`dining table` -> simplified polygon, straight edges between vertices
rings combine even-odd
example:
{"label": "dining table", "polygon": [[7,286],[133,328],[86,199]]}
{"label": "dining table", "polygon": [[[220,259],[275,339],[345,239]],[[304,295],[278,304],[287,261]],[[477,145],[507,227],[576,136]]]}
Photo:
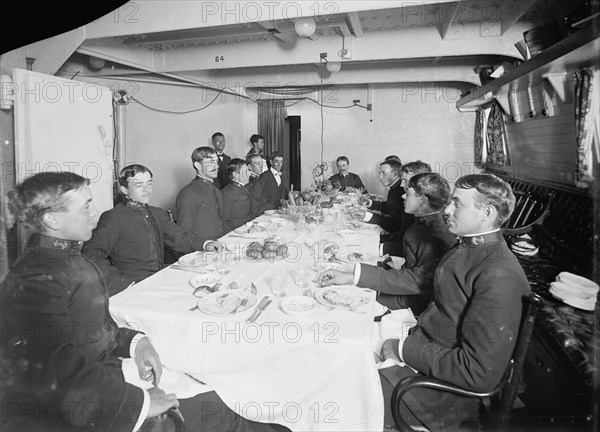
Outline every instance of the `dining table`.
{"label": "dining table", "polygon": [[[335,203],[332,208],[308,212],[297,209],[270,211],[218,239],[225,246],[221,252],[213,254],[198,252],[193,262],[189,255],[110,298],[110,312],[119,325],[142,331],[149,337],[160,356],[164,368],[173,378],[164,383],[181,398],[212,390],[233,410],[248,420],[281,424],[295,431],[379,431],[383,429],[384,406],[379,376],[371,341],[375,316],[381,311],[374,291],[350,285],[322,288],[318,280],[319,272],[327,268],[351,271],[356,261],[375,264],[379,258],[379,230],[377,226],[350,220],[352,202]],[[251,258],[248,249],[265,247],[268,242],[287,246],[285,256]],[[227,311],[220,309],[225,293],[230,298],[235,292],[248,301]],[[220,284],[214,293],[198,286],[212,286]],[[258,310],[267,300],[271,300],[264,310]]]}

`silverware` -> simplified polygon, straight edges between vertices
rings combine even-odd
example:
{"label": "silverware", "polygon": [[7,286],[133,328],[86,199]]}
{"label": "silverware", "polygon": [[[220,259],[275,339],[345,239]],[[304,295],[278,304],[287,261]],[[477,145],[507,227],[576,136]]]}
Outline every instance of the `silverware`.
{"label": "silverware", "polygon": [[242,308],[247,305],[248,301],[248,297],[245,297],[241,302],[234,310],[229,313],[234,314],[241,308]]}
{"label": "silverware", "polygon": [[253,322],[257,317],[259,313],[264,306],[270,298],[269,296],[264,296],[258,304],[255,310],[252,314],[247,320],[247,322]]}
{"label": "silverware", "polygon": [[267,300],[261,308],[257,308],[256,312],[255,313],[248,322],[255,322],[258,318],[266,309],[272,302],[272,300],[270,299],[268,300]]}
{"label": "silverware", "polygon": [[189,309],[187,310],[189,311],[194,311],[199,309],[199,308],[197,305],[193,307]]}
{"label": "silverware", "polygon": [[207,272],[206,270],[202,269],[197,269],[195,268],[178,265],[173,264],[168,267],[168,268],[178,270],[180,270],[192,272],[203,274],[206,274]]}
{"label": "silverware", "polygon": [[204,385],[206,385],[206,383],[196,378],[192,375],[188,373],[184,373],[184,374],[192,379],[198,383]]}

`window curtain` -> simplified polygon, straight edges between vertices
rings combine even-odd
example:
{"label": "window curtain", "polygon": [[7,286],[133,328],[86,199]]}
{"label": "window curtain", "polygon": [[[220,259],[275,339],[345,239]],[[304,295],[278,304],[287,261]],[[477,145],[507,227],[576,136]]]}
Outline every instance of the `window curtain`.
{"label": "window curtain", "polygon": [[487,154],[486,165],[493,166],[499,166],[510,165],[506,143],[504,117],[504,113],[498,102],[494,100],[490,108],[489,116],[487,120],[486,130],[487,134]]}
{"label": "window curtain", "polygon": [[598,67],[594,68],[585,68],[575,72],[575,111],[577,162],[576,161],[575,184],[579,187],[586,188],[593,179],[593,145],[596,144],[596,155],[600,158],[598,149],[600,132],[600,120],[598,111],[600,110],[599,97],[598,93],[599,89],[599,80]]}
{"label": "window curtain", "polygon": [[474,142],[475,140],[474,159],[474,163],[478,166],[482,166],[485,161],[485,148],[486,144],[485,133],[486,110],[482,108],[479,108],[476,113],[475,131]]}
{"label": "window curtain", "polygon": [[258,100],[258,133],[264,137],[265,141],[265,147],[264,152],[267,158],[275,151],[283,152],[283,148],[285,119],[285,111],[284,100]]}

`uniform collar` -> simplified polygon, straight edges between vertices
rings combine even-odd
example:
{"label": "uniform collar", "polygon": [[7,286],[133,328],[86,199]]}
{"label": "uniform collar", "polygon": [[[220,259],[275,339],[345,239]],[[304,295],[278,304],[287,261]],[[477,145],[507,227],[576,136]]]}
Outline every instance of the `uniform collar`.
{"label": "uniform collar", "polygon": [[213,183],[213,179],[206,178],[199,175],[197,175],[196,178],[201,181],[207,183]]}
{"label": "uniform collar", "polygon": [[35,233],[31,235],[28,243],[28,247],[38,247],[52,249],[62,250],[66,251],[75,250],[80,251],[84,242],[81,241],[67,240],[54,237],[38,233]]}
{"label": "uniform collar", "polygon": [[124,200],[125,201],[123,201],[125,205],[138,208],[146,208],[147,206],[147,204],[143,204],[136,201],[132,199],[128,196],[123,196]]}
{"label": "uniform collar", "polygon": [[496,230],[484,233],[460,237],[460,243],[464,244],[468,246],[476,246],[482,244],[496,243],[504,239],[500,229],[496,229]]}
{"label": "uniform collar", "polygon": [[388,185],[388,189],[391,189],[395,187],[401,183],[401,178],[398,178],[396,181],[389,186]]}

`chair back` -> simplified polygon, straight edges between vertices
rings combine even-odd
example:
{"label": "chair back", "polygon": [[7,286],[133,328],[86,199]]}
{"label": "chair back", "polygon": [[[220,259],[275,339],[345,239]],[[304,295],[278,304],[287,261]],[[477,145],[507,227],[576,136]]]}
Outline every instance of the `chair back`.
{"label": "chair back", "polygon": [[398,430],[403,431],[411,431],[415,430],[402,418],[400,408],[403,395],[409,390],[416,387],[424,387],[452,393],[465,397],[482,398],[491,398],[491,404],[490,409],[482,426],[491,430],[505,430],[511,409],[516,397],[522,374],[525,359],[533,331],[536,317],[544,301],[536,293],[532,293],[527,297],[523,298],[523,308],[521,321],[514,350],[508,367],[499,384],[491,392],[476,392],[464,389],[436,378],[423,376],[414,376],[406,378],[395,386],[392,396],[392,414]]}
{"label": "chair back", "polygon": [[515,200],[515,206],[510,218],[503,224],[502,231],[505,236],[515,236],[530,232],[531,228],[534,224],[541,224],[548,212],[552,196],[540,197],[534,195],[530,192],[514,190]]}

